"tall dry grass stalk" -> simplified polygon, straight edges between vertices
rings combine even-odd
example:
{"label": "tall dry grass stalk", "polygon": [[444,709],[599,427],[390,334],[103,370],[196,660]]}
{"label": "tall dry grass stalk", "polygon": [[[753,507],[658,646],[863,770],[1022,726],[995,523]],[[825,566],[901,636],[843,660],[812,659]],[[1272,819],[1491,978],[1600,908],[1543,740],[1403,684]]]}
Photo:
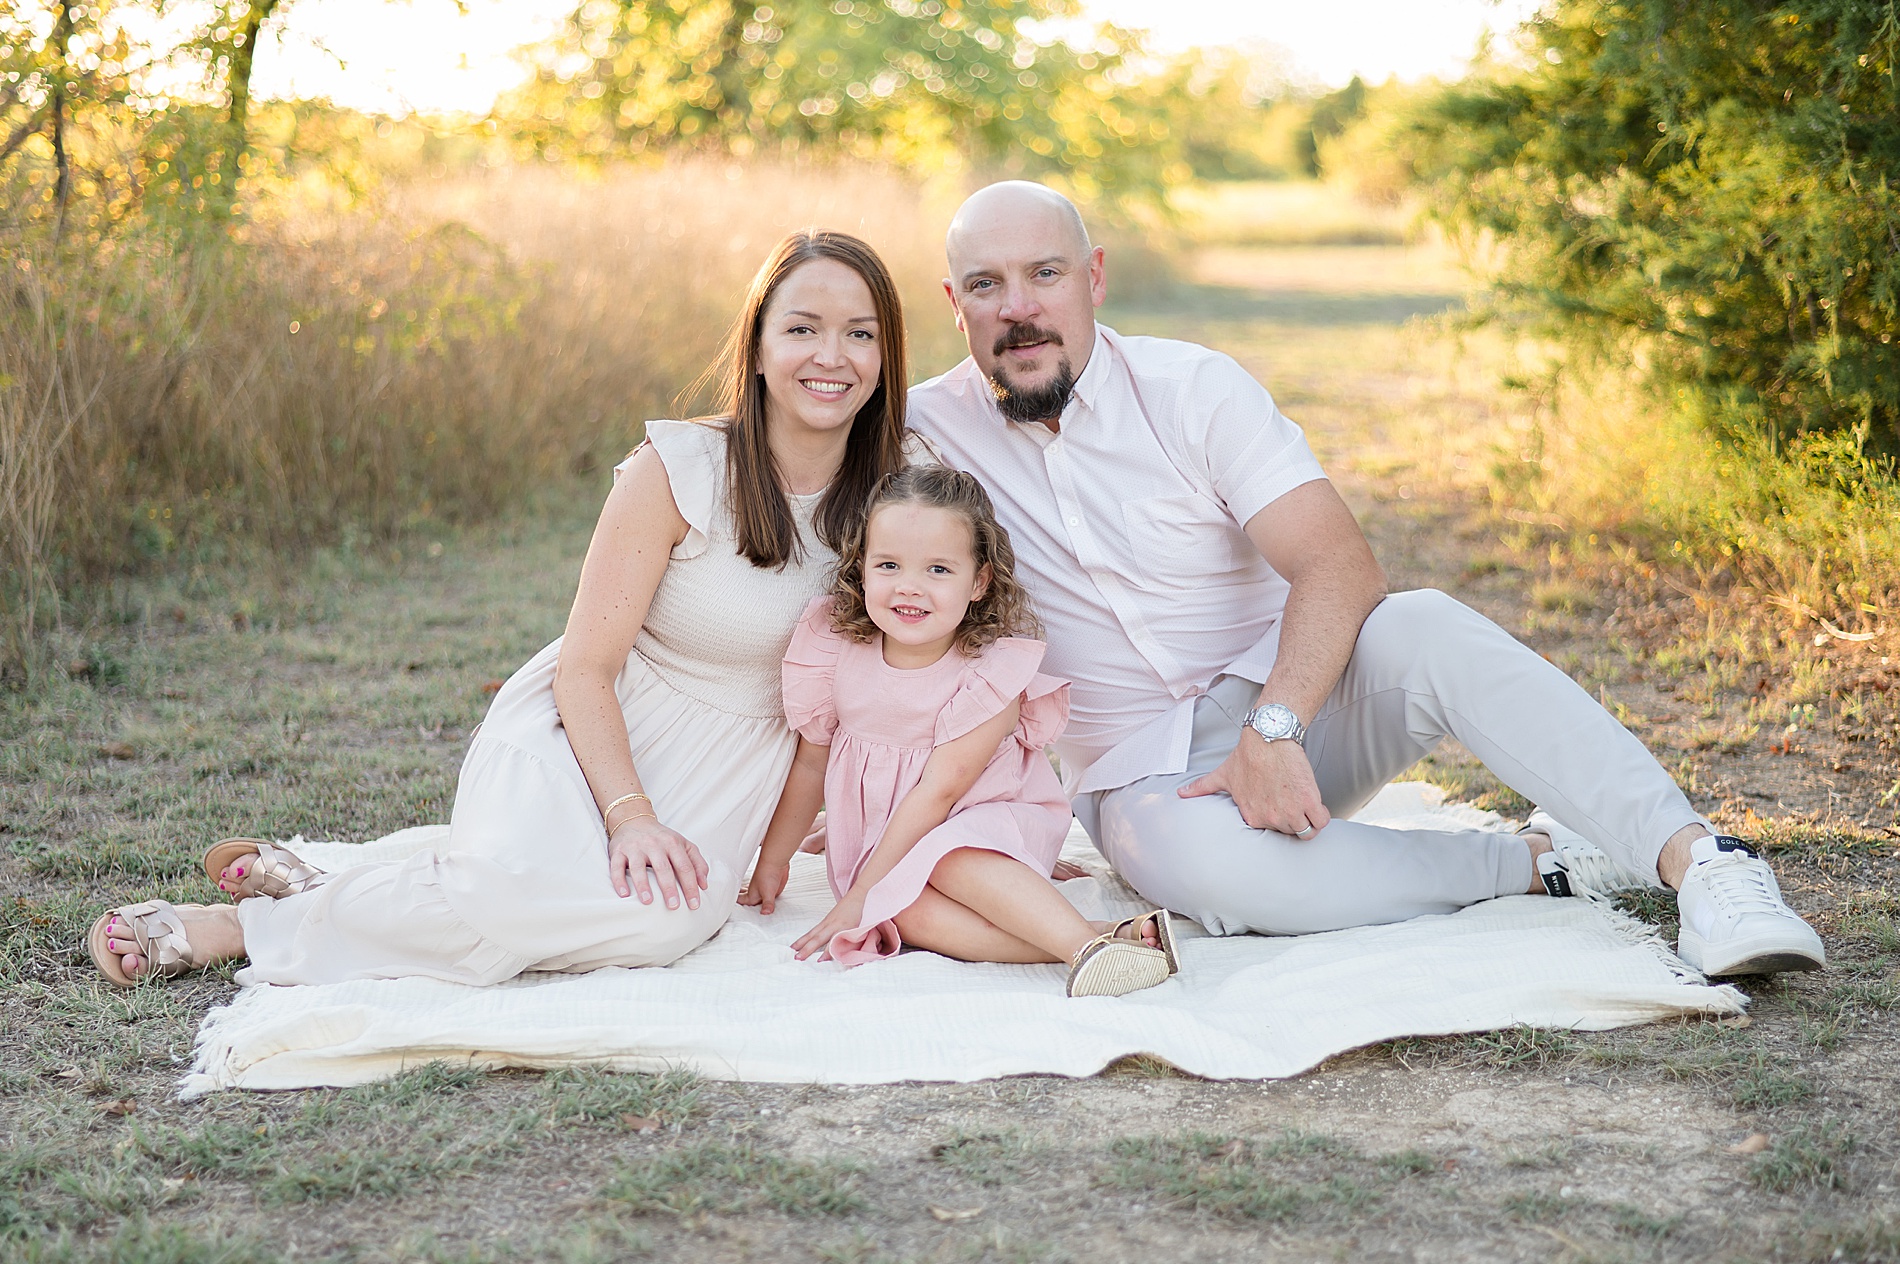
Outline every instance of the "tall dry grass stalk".
{"label": "tall dry grass stalk", "polygon": [[0,303],[0,559],[4,559],[4,587],[0,587],[0,601],[10,616],[0,627],[5,637],[0,660],[28,667],[37,664],[30,633],[38,626],[43,607],[49,605],[57,619],[59,590],[53,571],[59,490],[70,478],[61,465],[71,452],[70,437],[98,392],[97,375],[63,357],[61,343],[47,307],[50,295],[30,272],[20,276],[10,303]]}
{"label": "tall dry grass stalk", "polygon": [[637,441],[643,419],[692,409],[676,397],[712,357],[753,269],[785,231],[813,225],[859,233],[885,253],[906,295],[919,369],[941,369],[961,354],[937,285],[945,211],[909,182],[880,172],[694,162],[587,177],[546,167],[418,180],[363,208],[287,191],[258,208],[241,240],[189,241],[134,231],[58,253],[17,232],[0,244],[11,263],[0,277],[0,511],[8,576],[0,594],[7,670],[30,668],[35,645],[60,616],[59,594],[140,566],[215,561],[261,547],[279,554],[357,533],[387,539],[429,521],[478,518],[590,471]]}

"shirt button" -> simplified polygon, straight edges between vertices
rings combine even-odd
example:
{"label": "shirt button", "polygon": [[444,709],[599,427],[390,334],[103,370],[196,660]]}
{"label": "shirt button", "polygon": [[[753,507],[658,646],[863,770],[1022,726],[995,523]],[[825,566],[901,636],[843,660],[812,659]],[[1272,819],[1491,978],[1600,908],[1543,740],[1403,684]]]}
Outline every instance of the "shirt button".
{"label": "shirt button", "polygon": [[1080,518],[1072,515],[1068,520],[1070,526],[1074,527],[1080,525]]}

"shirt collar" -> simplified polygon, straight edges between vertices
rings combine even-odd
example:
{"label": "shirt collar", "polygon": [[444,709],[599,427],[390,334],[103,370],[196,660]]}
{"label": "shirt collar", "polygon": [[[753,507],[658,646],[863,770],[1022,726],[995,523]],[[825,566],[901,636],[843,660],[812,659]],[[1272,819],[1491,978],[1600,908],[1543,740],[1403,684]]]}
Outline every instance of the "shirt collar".
{"label": "shirt collar", "polygon": [[1109,363],[1112,354],[1104,327],[1098,323],[1094,327],[1094,341],[1087,364],[1074,386],[1073,397],[1092,412],[1097,410],[1107,386],[1111,369]]}

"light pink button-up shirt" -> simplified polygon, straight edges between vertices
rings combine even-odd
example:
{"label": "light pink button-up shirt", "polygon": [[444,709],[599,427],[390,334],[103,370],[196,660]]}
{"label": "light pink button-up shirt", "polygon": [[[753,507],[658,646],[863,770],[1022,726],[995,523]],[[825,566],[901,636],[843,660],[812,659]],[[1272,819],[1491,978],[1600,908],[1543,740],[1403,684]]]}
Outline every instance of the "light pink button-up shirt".
{"label": "light pink button-up shirt", "polygon": [[946,462],[981,478],[1015,547],[1018,576],[1031,592],[1049,646],[1043,670],[1072,681],[1070,729],[1055,746],[1069,794],[1114,788],[1144,777],[1186,769],[1194,701],[1223,673],[1263,681],[1274,662],[1288,585],[1261,557],[1242,527],[1254,514],[1296,486],[1325,477],[1300,428],[1282,414],[1262,386],[1228,356],[1191,343],[1118,334],[1098,324],[1096,343],[1055,432],[1043,425],[1006,422],[973,359],[909,391],[909,423],[936,446]]}

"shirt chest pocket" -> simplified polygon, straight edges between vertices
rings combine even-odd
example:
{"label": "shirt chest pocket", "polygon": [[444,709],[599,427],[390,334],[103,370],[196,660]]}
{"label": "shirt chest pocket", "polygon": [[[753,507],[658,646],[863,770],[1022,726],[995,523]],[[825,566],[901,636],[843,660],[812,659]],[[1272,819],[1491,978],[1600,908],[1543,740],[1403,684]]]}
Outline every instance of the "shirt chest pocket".
{"label": "shirt chest pocket", "polygon": [[1259,560],[1250,540],[1219,505],[1203,496],[1187,494],[1146,498],[1123,502],[1123,516],[1131,548],[1141,572],[1129,577],[1140,588],[1163,591],[1201,588],[1214,579]]}

